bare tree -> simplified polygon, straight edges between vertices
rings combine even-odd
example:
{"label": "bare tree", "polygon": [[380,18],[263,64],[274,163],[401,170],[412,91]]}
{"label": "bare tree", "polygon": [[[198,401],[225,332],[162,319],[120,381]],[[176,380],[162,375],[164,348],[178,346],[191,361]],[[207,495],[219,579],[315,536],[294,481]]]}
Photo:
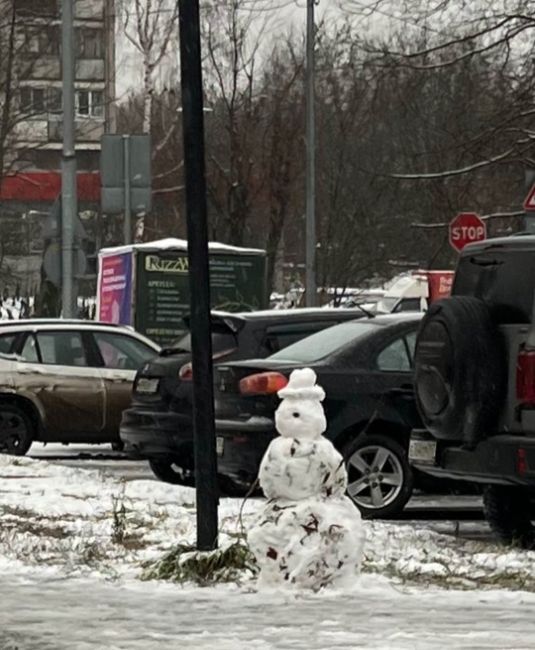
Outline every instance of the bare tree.
{"label": "bare tree", "polygon": [[[450,168],[438,167],[434,169],[396,172],[397,178],[426,179],[476,173],[483,168],[512,162],[531,167],[535,165],[532,143],[534,134],[533,119],[535,108],[531,99],[533,95],[535,7],[529,0],[486,0],[476,3],[467,3],[460,0],[431,0],[425,4],[412,0],[396,3],[386,0],[367,1],[349,0],[344,9],[368,16],[382,16],[384,20],[404,26],[404,39],[392,39],[379,45],[359,39],[360,46],[371,55],[374,67],[418,70],[424,75],[441,71],[446,67],[479,69],[487,75],[486,81],[492,93],[498,83],[507,90],[507,102],[501,107],[494,107],[493,115],[477,109],[471,114],[485,117],[466,131],[464,139],[465,155],[460,165]],[[480,95],[481,104],[488,105],[487,93]],[[483,141],[490,145],[481,150]]]}
{"label": "bare tree", "polygon": [[146,133],[150,133],[152,108],[155,89],[155,75],[158,68],[168,53],[178,29],[177,23],[178,17],[178,3],[166,0],[122,0],[122,9],[124,16],[124,32],[127,38],[141,56],[143,69],[143,111],[142,130]]}
{"label": "bare tree", "polygon": [[276,262],[278,258],[285,228],[288,220],[302,214],[304,195],[304,170],[302,162],[305,156],[303,139],[304,119],[304,88],[302,83],[304,66],[303,52],[295,53],[290,41],[283,46],[275,48],[265,69],[261,95],[262,109],[262,118],[258,126],[261,131],[261,145],[262,156],[260,170],[263,181],[265,200],[267,207],[267,216],[262,205],[258,205],[257,209],[267,222],[265,245],[268,260],[267,273],[268,286],[273,288]]}
{"label": "bare tree", "polygon": [[204,12],[205,90],[208,104],[212,110],[207,120],[209,129],[219,131],[220,136],[208,150],[208,180],[211,202],[215,212],[213,227],[218,236],[235,245],[241,245],[246,241],[253,203],[261,188],[258,181],[258,156],[255,152],[257,140],[257,127],[261,105],[257,100],[259,93],[257,86],[260,41],[265,25],[256,23],[257,15],[251,11],[251,4],[245,0],[225,0],[208,5]]}

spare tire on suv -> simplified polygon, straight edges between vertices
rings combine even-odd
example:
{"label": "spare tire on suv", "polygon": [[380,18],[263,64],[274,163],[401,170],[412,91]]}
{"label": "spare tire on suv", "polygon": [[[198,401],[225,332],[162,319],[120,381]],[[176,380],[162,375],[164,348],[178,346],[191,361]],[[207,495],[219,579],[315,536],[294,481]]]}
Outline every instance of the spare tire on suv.
{"label": "spare tire on suv", "polygon": [[422,321],[418,336],[415,357],[415,386],[418,407],[425,426],[436,438],[454,441],[462,441],[466,447],[471,448],[484,438],[497,430],[498,418],[505,393],[505,354],[500,332],[493,322],[489,308],[482,300],[469,296],[455,296],[433,303]]}

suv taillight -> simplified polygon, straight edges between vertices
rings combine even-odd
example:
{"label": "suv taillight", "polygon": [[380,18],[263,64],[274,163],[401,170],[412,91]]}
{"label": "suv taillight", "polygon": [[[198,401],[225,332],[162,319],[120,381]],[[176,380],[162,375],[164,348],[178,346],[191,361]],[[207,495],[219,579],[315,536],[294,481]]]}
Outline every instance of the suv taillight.
{"label": "suv taillight", "polygon": [[277,372],[264,372],[247,376],[240,380],[239,385],[240,393],[245,395],[262,394],[271,394],[276,393],[288,384],[288,378],[282,374]]}
{"label": "suv taillight", "polygon": [[519,352],[517,361],[516,384],[516,394],[517,398],[522,404],[535,406],[535,350],[526,350],[524,349]]}

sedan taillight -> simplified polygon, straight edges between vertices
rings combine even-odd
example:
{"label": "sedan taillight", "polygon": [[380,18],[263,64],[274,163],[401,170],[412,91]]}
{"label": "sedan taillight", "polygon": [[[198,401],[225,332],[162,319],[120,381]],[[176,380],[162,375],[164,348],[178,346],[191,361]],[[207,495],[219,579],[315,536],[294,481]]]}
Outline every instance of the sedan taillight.
{"label": "sedan taillight", "polygon": [[288,384],[288,378],[282,374],[277,372],[266,372],[250,375],[240,380],[239,385],[240,393],[244,395],[263,394],[272,394],[276,393]]}

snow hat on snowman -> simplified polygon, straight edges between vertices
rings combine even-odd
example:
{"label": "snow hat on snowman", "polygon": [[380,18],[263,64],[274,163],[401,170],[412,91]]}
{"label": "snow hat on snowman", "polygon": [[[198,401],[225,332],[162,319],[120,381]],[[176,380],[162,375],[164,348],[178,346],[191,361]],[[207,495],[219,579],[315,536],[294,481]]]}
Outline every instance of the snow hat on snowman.
{"label": "snow hat on snowman", "polygon": [[319,438],[327,426],[325,415],[321,402],[325,397],[325,393],[321,386],[316,384],[316,373],[310,368],[295,369],[291,374],[287,385],[282,389],[278,391],[278,395],[282,400],[275,414],[275,423],[278,431],[283,437],[311,439]]}

